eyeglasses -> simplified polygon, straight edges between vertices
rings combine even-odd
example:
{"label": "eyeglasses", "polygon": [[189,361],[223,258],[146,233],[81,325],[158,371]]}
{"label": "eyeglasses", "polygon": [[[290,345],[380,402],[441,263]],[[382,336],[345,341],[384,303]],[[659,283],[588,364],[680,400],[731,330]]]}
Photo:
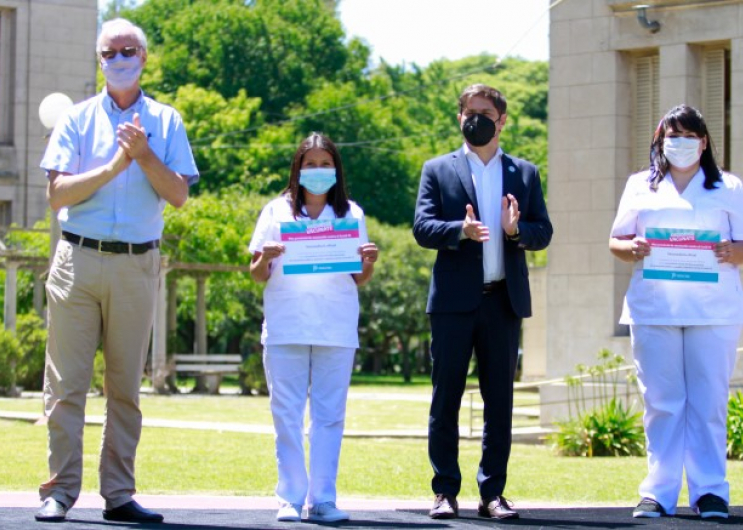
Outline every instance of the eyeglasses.
{"label": "eyeglasses", "polygon": [[113,59],[119,54],[126,58],[130,58],[136,55],[140,48],[141,47],[125,47],[120,50],[114,50],[110,49],[102,50],[100,52],[101,59],[102,58],[109,60]]}
{"label": "eyeglasses", "polygon": [[486,116],[495,121],[499,120],[502,115],[495,110],[476,110],[465,108],[461,112],[464,117],[468,118],[477,114],[482,114]]}

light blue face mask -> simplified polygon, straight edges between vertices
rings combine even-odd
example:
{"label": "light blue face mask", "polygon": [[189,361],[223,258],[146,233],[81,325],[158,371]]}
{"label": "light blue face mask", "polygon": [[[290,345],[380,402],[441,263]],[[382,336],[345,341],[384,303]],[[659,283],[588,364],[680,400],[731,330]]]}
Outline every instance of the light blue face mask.
{"label": "light blue face mask", "polygon": [[101,66],[102,72],[109,86],[116,90],[122,90],[130,88],[135,85],[139,78],[142,71],[141,58],[137,55],[127,58],[118,54],[112,59],[101,59]]}
{"label": "light blue face mask", "polygon": [[336,183],[336,168],[308,168],[300,170],[299,184],[312,194],[317,195],[322,195],[328,192]]}

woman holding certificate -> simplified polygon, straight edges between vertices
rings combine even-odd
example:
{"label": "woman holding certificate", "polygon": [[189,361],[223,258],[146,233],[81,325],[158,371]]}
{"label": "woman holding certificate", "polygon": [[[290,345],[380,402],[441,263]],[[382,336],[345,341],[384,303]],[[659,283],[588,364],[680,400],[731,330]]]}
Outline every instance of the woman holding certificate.
{"label": "woman holding certificate", "polygon": [[[375,244],[368,242],[363,210],[348,198],[340,156],[337,147],[324,135],[313,133],[300,144],[294,156],[287,187],[281,195],[266,205],[262,211],[249,247],[252,254],[251,275],[257,282],[268,282],[264,291],[264,319],[262,333],[264,365],[270,393],[270,405],[274,422],[278,477],[276,492],[279,502],[278,521],[300,521],[306,503],[308,520],[322,522],[349,520],[349,515],[336,507],[336,481],[345,416],[347,394],[358,340],[359,302],[357,288],[371,279],[378,254]],[[309,474],[305,467],[304,434],[304,413],[308,397],[310,402],[309,453]],[[352,260],[343,261],[342,256],[350,243]],[[295,259],[288,265],[290,253]]]}
{"label": "woman holding certificate", "polygon": [[740,179],[717,168],[711,139],[700,111],[682,104],[670,110],[660,122],[651,144],[650,169],[630,176],[611,231],[610,250],[620,260],[635,263],[619,323],[630,325],[632,348],[645,407],[644,424],[646,433],[649,471],[638,490],[642,499],[633,512],[633,517],[657,517],[675,514],[682,481],[682,471],[686,472],[690,505],[703,518],[728,518],[729,485],[726,479],[726,423],[729,383],[736,359],[736,349],[743,323],[743,294],[738,267],[743,261],[743,189]]}

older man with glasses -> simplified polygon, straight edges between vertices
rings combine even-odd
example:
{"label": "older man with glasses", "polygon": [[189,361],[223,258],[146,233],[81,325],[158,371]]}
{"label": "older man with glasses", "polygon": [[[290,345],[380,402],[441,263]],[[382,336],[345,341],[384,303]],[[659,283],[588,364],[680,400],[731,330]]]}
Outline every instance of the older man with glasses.
{"label": "older man with glasses", "polygon": [[100,457],[100,492],[105,501],[104,520],[132,522],[162,522],[164,516],[141,507],[132,497],[135,492],[134,461],[142,425],[139,390],[146,359],[159,285],[160,259],[159,242],[164,225],[163,210],[167,203],[179,208],[187,201],[189,186],[198,180],[198,173],[180,115],[170,107],[157,103],[143,94],[138,81],[147,58],[147,42],[142,30],[125,19],[117,19],[103,23],[96,47],[107,85],[100,94],[73,107],[55,128],[41,165],[48,175],[48,196],[52,209],[57,212],[62,232],[46,286],[50,319],[44,397],[49,433],[49,480],[39,488],[43,505],[34,518],[40,521],[62,521],[81,491],[85,403],[91,380],[96,350],[102,343],[105,362],[106,415]]}

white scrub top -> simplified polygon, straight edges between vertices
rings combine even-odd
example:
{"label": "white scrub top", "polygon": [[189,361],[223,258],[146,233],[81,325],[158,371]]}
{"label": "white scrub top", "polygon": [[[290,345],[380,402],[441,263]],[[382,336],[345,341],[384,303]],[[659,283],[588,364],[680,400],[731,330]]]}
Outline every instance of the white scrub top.
{"label": "white scrub top", "polygon": [[[634,235],[645,237],[646,228],[682,228],[719,231],[721,240],[743,241],[743,186],[736,176],[724,172],[715,190],[703,189],[704,175],[701,167],[682,194],[678,194],[669,172],[660,182],[657,191],[652,191],[649,184],[650,172],[646,171],[630,176],[620,202],[617,214],[611,230],[611,237]],[[719,265],[719,281],[715,283],[643,279],[642,260],[635,264],[619,323],[624,324],[661,325],[734,325],[743,323],[743,293],[738,267],[727,263]]]}
{"label": "white scrub top", "polygon": [[[336,274],[284,275],[282,265],[283,255],[270,262],[271,273],[264,291],[264,318],[261,341],[265,345],[296,344],[358,348],[358,328],[359,306],[357,286],[351,274]],[[281,196],[267,204],[262,211],[249,247],[251,253],[262,250],[264,244],[269,241],[280,242],[280,222],[295,222],[288,196]],[[349,200],[350,207],[345,217],[359,219],[360,244],[368,243],[363,210],[355,203]],[[330,205],[326,205],[318,219],[335,219],[335,213]]]}

